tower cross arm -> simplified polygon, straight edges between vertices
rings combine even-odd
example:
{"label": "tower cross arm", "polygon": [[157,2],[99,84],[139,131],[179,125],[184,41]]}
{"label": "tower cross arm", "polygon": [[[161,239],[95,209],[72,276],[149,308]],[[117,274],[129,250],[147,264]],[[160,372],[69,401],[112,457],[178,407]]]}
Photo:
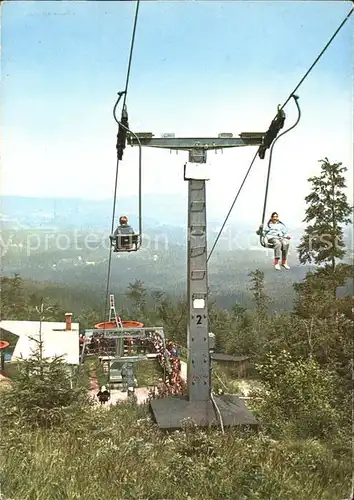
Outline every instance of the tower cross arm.
{"label": "tower cross arm", "polygon": [[129,134],[127,138],[129,146],[138,146],[138,145],[151,147],[167,149],[185,150],[198,149],[198,148],[206,150],[229,148],[244,146],[256,146],[261,144],[265,133],[261,132],[256,132],[252,133],[243,133],[239,135],[239,137],[184,137],[165,137],[155,138],[152,133],[141,133]]}

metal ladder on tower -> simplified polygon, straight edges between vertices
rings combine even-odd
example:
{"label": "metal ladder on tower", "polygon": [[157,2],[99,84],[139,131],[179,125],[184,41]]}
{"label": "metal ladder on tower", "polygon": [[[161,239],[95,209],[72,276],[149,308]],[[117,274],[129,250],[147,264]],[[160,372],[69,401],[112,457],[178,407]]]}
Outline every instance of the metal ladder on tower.
{"label": "metal ladder on tower", "polygon": [[109,318],[109,322],[111,322],[115,321],[117,328],[122,328],[123,326],[122,322],[120,317],[116,314],[115,303],[114,295],[112,294],[110,294],[110,307]]}
{"label": "metal ladder on tower", "polygon": [[[110,305],[109,322],[115,322],[117,328],[123,328],[123,324],[121,318],[117,315],[115,307],[115,302],[114,295],[110,293]],[[131,338],[127,338],[128,348],[128,353],[130,353],[132,349],[133,342]],[[119,340],[117,338],[117,342],[122,342],[122,344],[123,354],[125,351],[124,342],[123,338]]]}
{"label": "metal ladder on tower", "polygon": [[[204,256],[203,255],[206,251],[205,237],[206,231],[206,224],[203,216],[205,209],[205,187],[202,181],[196,180],[190,180],[190,185],[191,197],[194,200],[190,200],[190,238],[193,240],[190,248],[191,258]],[[190,276],[191,280],[203,280],[206,273],[206,268],[204,265],[200,269],[198,265],[192,267]]]}

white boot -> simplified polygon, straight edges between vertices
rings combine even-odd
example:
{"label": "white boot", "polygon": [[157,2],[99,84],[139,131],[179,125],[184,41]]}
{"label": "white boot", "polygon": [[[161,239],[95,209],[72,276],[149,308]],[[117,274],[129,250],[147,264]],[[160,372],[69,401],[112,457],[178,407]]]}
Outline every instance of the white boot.
{"label": "white boot", "polygon": [[278,263],[274,265],[274,268],[277,270],[281,270],[280,264]]}
{"label": "white boot", "polygon": [[282,267],[286,269],[286,270],[290,270],[290,266],[286,263],[288,262],[286,262],[282,264]]}

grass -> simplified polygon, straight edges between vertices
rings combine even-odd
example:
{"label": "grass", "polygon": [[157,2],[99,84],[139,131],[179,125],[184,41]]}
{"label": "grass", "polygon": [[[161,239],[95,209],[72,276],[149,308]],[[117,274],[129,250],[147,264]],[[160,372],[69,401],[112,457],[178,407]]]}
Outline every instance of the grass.
{"label": "grass", "polygon": [[[191,422],[186,422],[183,430],[168,433],[162,431],[152,422],[148,407],[124,402],[110,408],[92,407],[85,400],[61,412],[65,422],[51,429],[30,427],[29,420],[36,422],[35,411],[23,418],[21,410],[16,410],[16,398],[21,398],[21,403],[31,402],[31,385],[22,394],[8,389],[8,399],[5,392],[0,402],[1,415],[0,466],[0,481],[3,499],[38,500],[97,500],[109,498],[116,500],[220,500],[341,500],[349,496],[351,476],[351,447],[345,431],[334,433],[325,442],[318,439],[294,439],[291,429],[283,428],[282,439],[272,439],[265,421],[258,432],[227,428],[224,435],[219,429],[196,429]],[[136,365],[140,371],[139,380],[146,384],[160,374],[154,360]],[[97,366],[97,359],[89,359],[83,369],[83,388],[87,385],[89,372]],[[62,385],[57,390],[72,391]],[[53,416],[60,409],[53,405]],[[37,390],[42,390],[42,385],[36,385]],[[51,384],[47,390],[54,389]]]}
{"label": "grass", "polygon": [[156,360],[154,359],[147,361],[142,361],[135,363],[135,374],[137,381],[138,387],[147,387],[156,385],[162,377],[162,371],[160,366]]}
{"label": "grass", "polygon": [[91,375],[94,371],[96,373],[98,384],[101,387],[108,384],[108,378],[106,373],[104,372],[102,364],[100,363],[98,358],[91,358],[91,365],[89,365],[91,369]]}
{"label": "grass", "polygon": [[[31,428],[10,399],[7,408],[5,393],[0,408],[8,418],[2,418],[0,449],[0,481],[3,499],[38,500],[97,500],[109,498],[116,500],[225,500],[342,500],[349,496],[351,477],[351,449],[349,438],[334,434],[325,441],[317,439],[296,439],[284,426],[281,439],[272,439],[264,421],[259,432],[227,428],[224,435],[219,429],[197,429],[188,421],[182,430],[168,433],[159,430],[152,420],[148,408],[130,403],[119,404],[110,408],[90,407],[88,402],[82,402],[80,407],[73,406],[65,417],[65,423],[51,429]],[[136,374],[140,384],[149,385],[162,375],[155,360],[136,364]],[[93,368],[101,376],[97,359],[91,358],[85,364],[82,375],[85,388],[88,383],[88,375]],[[15,390],[12,394],[24,401],[30,401],[31,387],[22,395]],[[220,369],[219,376],[225,384],[233,384]]]}
{"label": "grass", "polygon": [[98,500],[105,498],[140,500],[146,499],[235,500],[340,500],[348,496],[351,473],[350,449],[336,453],[327,445],[314,440],[304,441],[275,441],[264,435],[231,430],[222,435],[219,430],[207,431],[187,426],[185,430],[172,433],[163,433],[152,423],[146,409],[127,404],[121,404],[108,410],[97,408],[92,419],[92,411],[81,412],[73,425],[52,431],[42,430],[32,431],[25,427],[20,429],[10,426],[2,430],[0,483],[4,497],[24,500],[73,499]]}

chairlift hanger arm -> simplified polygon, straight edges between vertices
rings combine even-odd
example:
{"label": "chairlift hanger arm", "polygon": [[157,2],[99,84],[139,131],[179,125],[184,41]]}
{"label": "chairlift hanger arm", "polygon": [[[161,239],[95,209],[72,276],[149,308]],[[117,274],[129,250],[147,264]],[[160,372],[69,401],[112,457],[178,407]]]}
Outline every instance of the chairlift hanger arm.
{"label": "chairlift hanger arm", "polygon": [[272,143],[276,140],[278,134],[283,127],[285,122],[286,117],[285,113],[282,109],[278,108],[278,111],[276,116],[272,121],[265,135],[264,136],[263,141],[259,150],[259,157],[264,160],[266,150],[271,147]]}
{"label": "chairlift hanger arm", "polygon": [[118,93],[118,98],[113,109],[113,116],[119,128],[117,138],[117,151],[118,157],[121,161],[125,147],[127,137],[134,137],[139,148],[138,171],[138,179],[139,191],[138,195],[139,201],[139,226],[138,233],[139,237],[134,243],[131,251],[137,251],[141,246],[142,242],[141,238],[142,232],[142,146],[139,137],[134,132],[129,129],[128,115],[126,105],[123,106],[121,121],[119,121],[116,115],[117,106],[121,98],[126,93],[123,91]]}
{"label": "chairlift hanger arm", "polygon": [[118,125],[117,142],[116,146],[117,152],[117,156],[119,160],[123,160],[123,153],[126,146],[127,130],[129,130],[128,113],[125,105],[122,110],[121,118],[120,122],[115,118],[119,126]]}

